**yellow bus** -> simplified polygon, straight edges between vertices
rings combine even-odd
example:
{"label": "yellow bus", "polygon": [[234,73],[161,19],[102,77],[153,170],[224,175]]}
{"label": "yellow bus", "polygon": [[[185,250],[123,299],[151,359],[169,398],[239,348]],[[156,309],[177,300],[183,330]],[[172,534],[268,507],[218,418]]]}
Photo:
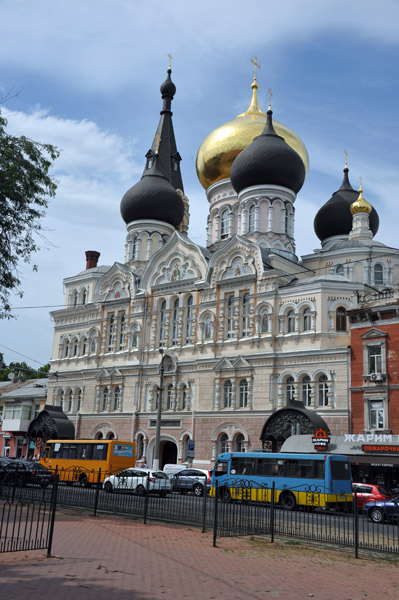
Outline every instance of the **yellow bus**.
{"label": "yellow bus", "polygon": [[77,440],[47,440],[39,462],[53,471],[58,471],[60,480],[69,483],[77,483],[84,488],[98,481],[98,473],[101,468],[101,482],[109,475],[123,469],[135,467],[135,442],[116,440],[117,439],[107,440],[81,439]]}

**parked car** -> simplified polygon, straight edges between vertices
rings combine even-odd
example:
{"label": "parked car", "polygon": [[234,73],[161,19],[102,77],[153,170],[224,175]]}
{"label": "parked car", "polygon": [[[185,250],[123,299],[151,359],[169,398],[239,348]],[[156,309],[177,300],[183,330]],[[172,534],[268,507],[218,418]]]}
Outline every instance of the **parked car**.
{"label": "parked car", "polygon": [[[357,500],[357,504],[359,509],[363,509],[365,504],[370,501],[382,501],[389,500],[392,496],[383,486],[377,485],[358,483],[352,483],[352,489],[354,493],[356,490]],[[355,496],[353,493],[353,499]]]}
{"label": "parked car", "polygon": [[382,523],[385,521],[394,521],[399,522],[399,495],[388,500],[381,501],[367,502],[365,505],[364,510],[367,515],[372,522],[376,523]]}
{"label": "parked car", "polygon": [[147,484],[149,492],[158,494],[160,497],[164,497],[172,491],[172,485],[168,476],[161,471],[154,471],[150,469],[139,468],[123,469],[119,472],[104,479],[103,486],[104,490],[109,493],[116,491],[123,491],[128,492],[132,491],[139,495],[145,495]]}
{"label": "parked car", "polygon": [[19,486],[30,485],[39,485],[42,487],[46,487],[54,481],[54,477],[51,471],[46,467],[38,462],[22,459],[0,459],[0,481],[4,484],[14,485],[15,483]]}
{"label": "parked car", "polygon": [[[208,470],[192,468],[187,468],[171,475],[170,477],[174,491],[180,492],[182,495],[192,491],[197,496],[202,496],[204,492],[204,488],[205,484],[208,492],[210,488],[210,480],[211,472]],[[206,478],[206,484],[204,483]]]}

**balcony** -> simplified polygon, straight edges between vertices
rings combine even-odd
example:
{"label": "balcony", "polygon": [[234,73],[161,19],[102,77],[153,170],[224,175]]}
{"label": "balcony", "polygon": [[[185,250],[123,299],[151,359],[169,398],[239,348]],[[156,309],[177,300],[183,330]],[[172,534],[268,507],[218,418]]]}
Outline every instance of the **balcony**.
{"label": "balcony", "polygon": [[2,432],[27,432],[31,421],[29,419],[15,418],[9,419],[11,418],[4,418],[2,424]]}

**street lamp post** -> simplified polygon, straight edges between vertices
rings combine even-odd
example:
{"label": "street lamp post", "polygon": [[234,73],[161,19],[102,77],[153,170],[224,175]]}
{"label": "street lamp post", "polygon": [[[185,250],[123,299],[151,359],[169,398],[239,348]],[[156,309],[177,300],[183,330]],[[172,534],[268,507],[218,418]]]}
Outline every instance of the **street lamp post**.
{"label": "street lamp post", "polygon": [[164,357],[164,352],[161,347],[158,352],[161,354],[160,371],[160,382],[158,398],[158,406],[157,413],[156,430],[155,443],[153,459],[153,470],[159,470],[160,441],[161,420],[162,410],[163,381],[164,379],[164,363],[163,365]]}

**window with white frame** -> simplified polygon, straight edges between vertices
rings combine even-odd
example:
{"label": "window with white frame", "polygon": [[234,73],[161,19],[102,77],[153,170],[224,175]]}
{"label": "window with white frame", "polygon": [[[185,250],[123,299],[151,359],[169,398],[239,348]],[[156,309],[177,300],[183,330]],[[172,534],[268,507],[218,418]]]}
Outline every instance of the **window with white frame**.
{"label": "window with white frame", "polygon": [[76,338],[74,338],[71,343],[72,343],[72,354],[74,357],[78,355],[78,339]]}
{"label": "window with white frame", "polygon": [[172,398],[173,386],[174,385],[170,384],[167,386],[166,395],[166,405],[165,409],[167,410],[171,410],[172,404]]}
{"label": "window with white frame", "polygon": [[113,410],[116,411],[120,410],[121,406],[121,391],[119,386],[117,386],[114,390],[114,397]]}
{"label": "window with white frame", "polygon": [[263,310],[261,314],[260,329],[262,334],[263,333],[267,333],[269,329],[268,316],[267,310]]}
{"label": "window with white frame", "polygon": [[229,451],[228,438],[227,434],[226,433],[222,433],[219,437],[219,453],[224,453]]}
{"label": "window with white frame", "polygon": [[144,436],[141,434],[140,433],[137,437],[136,445],[137,449],[137,459],[141,459],[143,458],[144,450]]}
{"label": "window with white frame", "polygon": [[369,429],[385,429],[384,406],[383,400],[370,400],[369,403]]}
{"label": "window with white frame", "polygon": [[126,316],[124,312],[120,314],[119,325],[119,336],[118,334],[119,340],[119,350],[123,350],[125,346],[126,326]]}
{"label": "window with white frame", "polygon": [[383,285],[384,283],[384,279],[383,266],[380,264],[376,264],[374,267],[374,284],[377,285]]}
{"label": "window with white frame", "polygon": [[311,404],[311,387],[310,378],[307,374],[302,378],[301,383],[301,391],[302,401],[305,407],[310,406]]}
{"label": "window with white frame", "polygon": [[234,451],[237,452],[244,452],[245,450],[245,439],[243,434],[239,433],[235,436],[234,441]]}
{"label": "window with white frame", "polygon": [[85,287],[82,291],[82,303],[83,305],[86,304],[87,300],[87,291]]}
{"label": "window with white frame", "polygon": [[240,408],[244,408],[248,406],[248,383],[247,379],[242,379],[239,384],[239,406]]}
{"label": "window with white frame", "polygon": [[250,317],[249,313],[250,303],[250,297],[249,293],[245,293],[242,297],[241,303],[242,317],[242,337],[247,337],[251,335],[250,326]]}
{"label": "window with white frame", "polygon": [[230,295],[227,300],[226,323],[226,332],[227,338],[231,338],[234,337],[234,295]]}
{"label": "window with white frame", "polygon": [[343,331],[341,332],[347,331],[347,316],[346,309],[341,306],[337,308],[336,313],[336,331]]}
{"label": "window with white frame", "polygon": [[182,410],[185,410],[187,407],[187,387],[185,384],[182,388],[182,393],[181,391],[182,399]]}
{"label": "window with white frame", "polygon": [[286,379],[285,385],[286,389],[286,399],[287,403],[290,401],[295,399],[295,387],[294,378],[291,376]]}
{"label": "window with white frame", "polygon": [[302,318],[303,320],[303,331],[309,331],[311,328],[311,312],[310,308],[306,308],[303,312]]}
{"label": "window with white frame", "polygon": [[228,380],[224,382],[223,391],[223,408],[231,408],[232,402],[232,384],[230,380]]}
{"label": "window with white frame", "polygon": [[327,376],[323,374],[319,376],[318,381],[318,403],[319,407],[328,406],[328,383]]}
{"label": "window with white frame", "polygon": [[186,334],[185,341],[188,345],[188,343],[193,343],[194,321],[194,316],[193,297],[194,296],[190,295],[187,300],[186,313]]}
{"label": "window with white frame", "polygon": [[160,306],[159,323],[159,346],[162,347],[166,345],[166,302],[167,301],[163,300]]}
{"label": "window with white frame", "polygon": [[87,339],[84,335],[81,339],[80,343],[81,351],[81,355],[85,355],[87,352]]}
{"label": "window with white frame", "polygon": [[77,401],[76,412],[79,413],[82,407],[82,391],[80,388],[77,392]]}
{"label": "window with white frame", "polygon": [[221,226],[220,231],[221,235],[221,239],[224,239],[228,237],[229,233],[229,211],[226,209],[222,211],[221,216]]}
{"label": "window with white frame", "polygon": [[368,345],[368,374],[381,374],[383,370],[382,367],[382,345]]}
{"label": "window with white frame", "polygon": [[138,240],[138,236],[135,236],[132,241],[132,258],[133,260],[137,260],[138,258],[138,249],[139,245]]}
{"label": "window with white frame", "polygon": [[77,306],[78,304],[78,292],[75,290],[73,293],[73,306]]}
{"label": "window with white frame", "polygon": [[249,208],[248,215],[248,231],[251,232],[255,231],[255,205],[253,205]]}
{"label": "window with white frame", "polygon": [[109,391],[108,387],[106,387],[103,389],[102,400],[102,411],[107,411],[108,409],[109,403],[108,405],[109,399]]}
{"label": "window with white frame", "polygon": [[61,410],[64,412],[65,406],[64,407],[65,402],[64,391],[61,391],[60,394],[59,398]]}
{"label": "window with white frame", "polygon": [[172,345],[177,345],[179,341],[179,325],[178,321],[179,317],[179,300],[180,299],[176,298],[173,305],[172,324]]}
{"label": "window with white frame", "polygon": [[68,413],[72,412],[73,408],[73,392],[71,389],[68,394],[67,411]]}
{"label": "window with white frame", "polygon": [[287,314],[287,332],[290,333],[294,332],[295,330],[295,314],[294,310],[290,310]]}
{"label": "window with white frame", "polygon": [[112,313],[108,318],[108,332],[107,330],[108,339],[107,350],[111,352],[114,348],[114,337],[115,321],[115,317]]}

